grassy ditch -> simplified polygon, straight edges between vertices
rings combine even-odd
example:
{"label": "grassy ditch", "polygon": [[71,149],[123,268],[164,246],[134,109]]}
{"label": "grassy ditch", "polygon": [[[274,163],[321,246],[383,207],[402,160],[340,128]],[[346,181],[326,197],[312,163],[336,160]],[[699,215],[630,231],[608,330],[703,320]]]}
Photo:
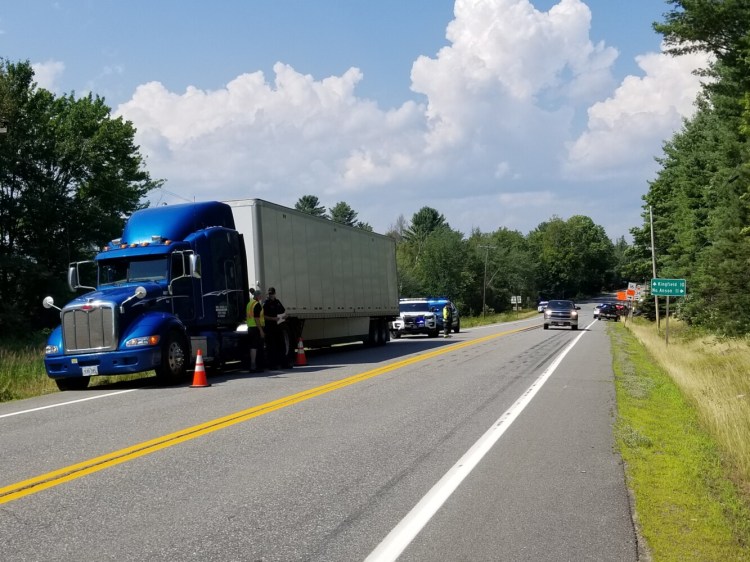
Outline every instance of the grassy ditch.
{"label": "grassy ditch", "polygon": [[0,402],[15,400],[51,393],[58,390],[55,382],[46,375],[42,357],[44,347],[37,344],[6,344],[0,346]]}
{"label": "grassy ditch", "polygon": [[655,562],[670,561],[750,561],[750,512],[747,492],[746,453],[750,437],[747,411],[737,407],[737,402],[747,402],[742,395],[747,384],[740,375],[727,372],[728,365],[750,359],[750,350],[737,343],[731,344],[706,339],[699,343],[693,338],[671,338],[668,349],[651,324],[628,322],[627,328],[622,324],[611,324],[618,409],[616,440],[625,464],[640,529]]}
{"label": "grassy ditch", "polygon": [[[43,359],[44,344],[34,343],[0,342],[0,402],[23,399],[59,391],[56,383],[47,376],[44,366]],[[91,378],[90,387],[110,385],[116,382],[120,382],[142,378],[154,374],[150,372],[116,377],[104,376]]]}

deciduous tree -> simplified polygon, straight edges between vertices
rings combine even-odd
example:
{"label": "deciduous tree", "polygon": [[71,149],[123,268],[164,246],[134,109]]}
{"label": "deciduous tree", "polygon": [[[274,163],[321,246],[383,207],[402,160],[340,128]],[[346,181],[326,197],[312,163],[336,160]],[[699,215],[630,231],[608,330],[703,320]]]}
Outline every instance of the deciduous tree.
{"label": "deciduous tree", "polygon": [[13,63],[0,59],[0,106],[8,132],[0,136],[0,331],[17,333],[30,325],[39,326],[42,312],[40,304],[44,295],[52,294],[66,300],[70,295],[62,287],[68,262],[90,258],[98,246],[120,234],[125,216],[142,207],[141,198],[160,183],[150,179],[134,141],[135,130],[130,122],[112,116],[103,99],[92,94],[77,99],[73,94],[56,97],[51,92],[37,87],[33,80],[33,70],[28,62]]}

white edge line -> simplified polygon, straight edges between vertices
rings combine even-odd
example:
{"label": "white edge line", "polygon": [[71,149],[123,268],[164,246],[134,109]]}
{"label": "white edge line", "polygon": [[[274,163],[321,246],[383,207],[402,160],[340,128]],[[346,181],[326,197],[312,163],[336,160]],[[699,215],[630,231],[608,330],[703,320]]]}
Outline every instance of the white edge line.
{"label": "white edge line", "polygon": [[568,353],[583,336],[585,332],[581,332],[558,356],[509,409],[504,412],[501,416],[448,471],[428,492],[420,501],[396,526],[370,554],[364,562],[386,562],[395,561],[439,509],[516,419],[550,377]]}
{"label": "white edge line", "polygon": [[5,414],[0,415],[0,419],[17,415],[25,414],[43,410],[62,406],[66,406],[78,403],[112,396],[125,393],[133,392],[139,389],[129,389],[125,390],[110,393],[64,402],[26,410]]}

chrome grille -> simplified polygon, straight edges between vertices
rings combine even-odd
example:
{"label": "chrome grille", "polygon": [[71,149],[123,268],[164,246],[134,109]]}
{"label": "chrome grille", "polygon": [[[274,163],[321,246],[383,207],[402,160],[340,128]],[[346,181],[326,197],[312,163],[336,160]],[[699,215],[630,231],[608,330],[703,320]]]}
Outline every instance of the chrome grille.
{"label": "chrome grille", "polygon": [[62,321],[63,339],[65,352],[87,352],[111,350],[116,349],[117,341],[115,335],[115,312],[111,305],[99,303],[63,310]]}
{"label": "chrome grille", "polygon": [[567,310],[553,310],[551,311],[550,312],[550,317],[554,318],[563,319],[570,319],[572,316],[571,311]]}

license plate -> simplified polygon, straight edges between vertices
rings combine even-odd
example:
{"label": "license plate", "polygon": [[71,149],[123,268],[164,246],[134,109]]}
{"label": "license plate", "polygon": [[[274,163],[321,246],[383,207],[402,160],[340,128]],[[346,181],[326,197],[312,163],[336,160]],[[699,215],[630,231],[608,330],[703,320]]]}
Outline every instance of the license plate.
{"label": "license plate", "polygon": [[82,372],[83,376],[91,376],[98,375],[98,366],[94,365],[96,366],[83,366],[82,368]]}

